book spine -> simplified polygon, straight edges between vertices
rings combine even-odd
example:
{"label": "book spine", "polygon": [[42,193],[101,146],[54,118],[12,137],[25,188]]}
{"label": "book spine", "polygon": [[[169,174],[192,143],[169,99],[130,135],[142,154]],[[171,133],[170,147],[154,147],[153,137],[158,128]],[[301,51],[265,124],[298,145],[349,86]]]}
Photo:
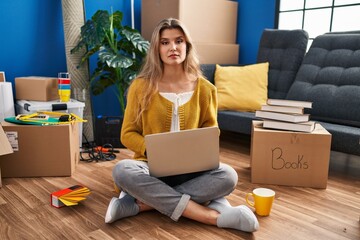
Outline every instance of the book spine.
{"label": "book spine", "polygon": [[50,198],[51,205],[57,208],[60,208],[65,206],[65,204],[60,201],[58,197],[52,194],[51,193]]}

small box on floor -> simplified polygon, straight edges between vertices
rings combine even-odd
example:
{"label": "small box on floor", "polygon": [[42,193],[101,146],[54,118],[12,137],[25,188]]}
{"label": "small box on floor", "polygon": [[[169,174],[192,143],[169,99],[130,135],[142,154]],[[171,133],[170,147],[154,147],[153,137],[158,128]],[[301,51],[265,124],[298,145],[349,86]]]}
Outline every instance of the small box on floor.
{"label": "small box on floor", "polygon": [[79,151],[78,124],[66,124],[45,126],[33,125],[19,125],[6,122],[2,122],[1,124],[13,149],[14,153],[6,155],[0,156],[0,164],[2,177],[34,177],[57,176],[71,176],[79,160]]}
{"label": "small box on floor", "polygon": [[331,134],[327,131],[317,122],[314,132],[306,133],[287,131],[264,129],[261,121],[253,121],[251,147],[251,183],[257,183],[307,187],[322,188],[326,188],[327,184],[331,142]]}

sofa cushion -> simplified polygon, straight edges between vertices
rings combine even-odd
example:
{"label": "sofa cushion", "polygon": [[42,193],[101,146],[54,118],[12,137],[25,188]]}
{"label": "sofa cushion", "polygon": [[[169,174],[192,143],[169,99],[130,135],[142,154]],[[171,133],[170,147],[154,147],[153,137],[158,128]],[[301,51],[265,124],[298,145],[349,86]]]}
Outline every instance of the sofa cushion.
{"label": "sofa cushion", "polygon": [[218,114],[218,124],[220,129],[222,130],[235,132],[250,135],[251,133],[252,120],[259,120],[259,119],[255,117],[255,113],[253,112],[249,112],[227,111],[219,111]]}
{"label": "sofa cushion", "polygon": [[[205,78],[212,83],[215,84],[214,78],[215,74],[216,66],[217,64],[201,64],[201,70]],[[238,64],[219,64],[221,66],[242,66],[244,65]]]}
{"label": "sofa cushion", "polygon": [[265,104],[267,99],[268,68],[269,63],[262,63],[258,64],[254,64],[245,66],[232,66],[222,67],[216,64],[215,79],[215,85],[218,91],[218,106],[219,110],[253,111],[260,109],[262,104]]}
{"label": "sofa cushion", "polygon": [[284,99],[290,87],[294,81],[298,70],[304,57],[306,51],[308,40],[308,33],[303,30],[289,30],[265,29],[262,34],[260,41],[258,54],[257,57],[257,62],[269,62],[268,85],[268,98]]}
{"label": "sofa cushion", "polygon": [[356,127],[348,126],[340,124],[334,124],[327,122],[323,122],[319,121],[320,124],[328,131],[332,134],[331,149],[335,151],[337,151],[358,155],[360,156],[360,149],[359,145],[360,139],[360,128]]}
{"label": "sofa cushion", "polygon": [[201,69],[204,76],[207,80],[214,84],[214,77],[216,68],[216,64],[201,64]]}
{"label": "sofa cushion", "polygon": [[360,66],[360,34],[356,33],[345,33],[329,34],[321,35],[314,39],[313,43],[305,57],[294,82],[287,95],[287,99],[313,101],[313,109],[306,109],[306,112],[311,114],[311,119],[352,126],[360,127]]}

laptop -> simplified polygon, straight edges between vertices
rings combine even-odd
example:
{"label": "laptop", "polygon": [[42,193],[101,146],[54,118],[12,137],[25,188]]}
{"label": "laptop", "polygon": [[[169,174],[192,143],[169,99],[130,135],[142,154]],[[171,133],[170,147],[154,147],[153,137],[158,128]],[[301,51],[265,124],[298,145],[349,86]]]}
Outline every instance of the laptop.
{"label": "laptop", "polygon": [[219,132],[218,127],[207,127],[173,132],[169,132],[147,135],[145,137],[145,142],[149,169],[150,176],[161,177],[205,171],[218,168],[219,164]]}

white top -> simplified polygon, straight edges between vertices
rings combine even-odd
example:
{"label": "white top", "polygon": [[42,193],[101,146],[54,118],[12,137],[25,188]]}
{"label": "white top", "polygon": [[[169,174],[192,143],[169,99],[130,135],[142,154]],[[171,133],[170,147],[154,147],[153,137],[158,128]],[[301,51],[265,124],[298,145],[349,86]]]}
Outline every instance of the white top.
{"label": "white top", "polygon": [[176,94],[177,93],[172,93],[160,92],[161,97],[162,96],[173,103],[172,119],[171,124],[171,130],[169,131],[180,131],[180,123],[178,113],[178,107],[183,105],[188,102],[191,98],[194,92],[195,91],[190,91],[192,92],[187,92]]}

